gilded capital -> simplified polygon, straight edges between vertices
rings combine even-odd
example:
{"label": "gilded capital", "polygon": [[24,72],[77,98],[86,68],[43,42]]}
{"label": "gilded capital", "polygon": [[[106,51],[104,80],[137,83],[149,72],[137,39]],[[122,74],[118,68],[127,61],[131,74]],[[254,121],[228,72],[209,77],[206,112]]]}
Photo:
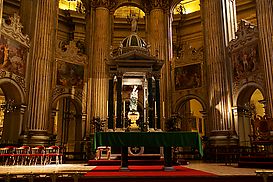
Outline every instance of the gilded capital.
{"label": "gilded capital", "polygon": [[104,7],[110,10],[110,9],[114,8],[117,4],[117,0],[92,0],[90,1],[92,6],[96,8],[99,7]]}

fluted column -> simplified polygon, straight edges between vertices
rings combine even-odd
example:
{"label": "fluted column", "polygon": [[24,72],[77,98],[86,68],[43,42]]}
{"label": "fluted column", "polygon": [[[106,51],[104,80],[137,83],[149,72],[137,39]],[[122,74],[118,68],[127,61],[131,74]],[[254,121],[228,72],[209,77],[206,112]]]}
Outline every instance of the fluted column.
{"label": "fluted column", "polygon": [[[170,57],[166,55],[168,51],[171,51],[169,45],[170,43],[168,39],[171,39],[171,35],[169,38],[168,36],[171,30],[169,24],[169,17],[167,12],[169,12],[168,8],[169,2],[168,0],[150,0],[149,3],[149,7],[151,8],[149,12],[149,28],[148,39],[151,46],[151,54],[155,56],[160,60],[163,60],[165,63],[161,70],[161,74],[160,97],[160,102],[156,103],[159,105],[159,109],[164,107],[160,107],[164,99],[168,109],[167,111],[167,115],[170,115],[171,111],[171,102],[169,96],[172,94],[168,93],[171,87],[170,82],[171,82],[169,72],[169,61]],[[157,110],[157,114],[162,117],[161,110]],[[158,116],[159,120],[160,122],[160,118]],[[150,125],[151,127],[151,122]],[[157,124],[160,125],[162,124]]]}
{"label": "fluted column", "polygon": [[165,31],[164,21],[165,23],[164,14],[164,10],[161,8],[155,8],[150,11],[150,32],[149,36],[150,36],[149,40],[151,45],[151,54],[156,56],[160,59],[164,60],[165,56],[165,46],[164,42],[165,34],[164,29]]}
{"label": "fluted column", "polygon": [[47,131],[48,123],[50,120],[49,116],[49,111],[51,88],[51,78],[52,70],[51,65],[54,58],[55,29],[54,28],[56,23],[54,18],[56,10],[55,1],[37,0],[36,3],[36,7],[38,12],[35,23],[35,32],[32,43],[33,47],[33,53],[31,69],[30,91],[29,94],[29,114],[28,131],[32,133],[34,141],[35,139],[35,134],[40,136],[36,138],[38,143],[44,142],[42,141],[48,139],[45,136]]}
{"label": "fluted column", "polygon": [[230,98],[229,87],[227,81],[227,66],[225,60],[225,37],[226,35],[224,29],[226,26],[225,22],[222,17],[223,10],[221,1],[209,0],[203,0],[202,2],[204,26],[204,33],[205,41],[207,70],[208,88],[208,93],[209,117],[211,125],[209,126],[210,130],[228,130],[233,129],[231,125],[231,112],[229,112],[230,104]]}
{"label": "fluted column", "polygon": [[273,65],[273,61],[272,63],[273,55],[273,4],[272,0],[256,0],[257,16],[258,25],[260,42],[262,52],[261,56],[264,64],[265,74],[266,88],[267,94],[266,98],[267,102],[266,104],[267,106],[266,110],[267,114],[271,117],[273,117]]}
{"label": "fluted column", "polygon": [[106,65],[105,60],[109,57],[110,39],[110,13],[109,9],[114,1],[107,0],[105,1],[93,0],[92,4],[95,8],[94,30],[93,45],[93,49],[92,68],[92,98],[91,96],[92,101],[91,108],[92,116],[99,117],[103,119],[107,118],[107,104],[108,95],[107,97],[108,89],[108,77],[106,71]]}

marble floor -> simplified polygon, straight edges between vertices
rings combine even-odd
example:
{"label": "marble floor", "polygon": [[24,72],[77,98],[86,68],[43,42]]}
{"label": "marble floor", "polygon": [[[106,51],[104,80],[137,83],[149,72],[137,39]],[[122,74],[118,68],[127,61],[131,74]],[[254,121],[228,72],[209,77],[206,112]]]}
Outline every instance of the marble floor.
{"label": "marble floor", "polygon": [[[34,174],[41,173],[64,173],[68,172],[75,173],[83,173],[91,170],[96,166],[88,166],[85,164],[79,164],[73,163],[75,164],[58,164],[60,165],[53,164],[47,165],[25,166],[18,165],[12,166],[0,166],[0,175],[7,174],[23,174],[30,173]],[[220,163],[205,163],[197,161],[190,161],[189,164],[184,166],[189,168],[203,171],[208,172],[215,174],[219,176],[224,176],[233,175],[231,176],[240,175],[246,175],[255,176],[256,175],[255,171],[259,169],[251,168],[238,168],[236,164],[227,165]]]}

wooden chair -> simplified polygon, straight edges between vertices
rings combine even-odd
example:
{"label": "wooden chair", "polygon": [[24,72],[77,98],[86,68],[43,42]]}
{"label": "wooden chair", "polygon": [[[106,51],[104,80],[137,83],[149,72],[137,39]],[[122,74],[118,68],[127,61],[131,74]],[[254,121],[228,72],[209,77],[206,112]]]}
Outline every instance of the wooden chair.
{"label": "wooden chair", "polygon": [[101,146],[97,148],[96,153],[96,160],[100,160],[102,158],[102,154],[105,150],[106,152],[106,156],[107,160],[110,160],[111,156],[111,147],[109,146]]}

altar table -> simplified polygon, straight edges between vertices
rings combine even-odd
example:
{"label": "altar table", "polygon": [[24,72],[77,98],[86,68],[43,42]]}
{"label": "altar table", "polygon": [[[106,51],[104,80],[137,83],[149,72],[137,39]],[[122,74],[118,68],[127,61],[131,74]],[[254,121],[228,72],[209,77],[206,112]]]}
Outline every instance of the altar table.
{"label": "altar table", "polygon": [[94,138],[94,147],[96,148],[99,146],[114,146],[122,148],[121,157],[121,169],[125,169],[128,168],[128,147],[138,146],[149,147],[164,147],[164,169],[172,169],[172,147],[190,147],[194,150],[198,150],[198,151],[201,156],[203,155],[203,151],[201,142],[201,138],[197,132],[96,132]]}

